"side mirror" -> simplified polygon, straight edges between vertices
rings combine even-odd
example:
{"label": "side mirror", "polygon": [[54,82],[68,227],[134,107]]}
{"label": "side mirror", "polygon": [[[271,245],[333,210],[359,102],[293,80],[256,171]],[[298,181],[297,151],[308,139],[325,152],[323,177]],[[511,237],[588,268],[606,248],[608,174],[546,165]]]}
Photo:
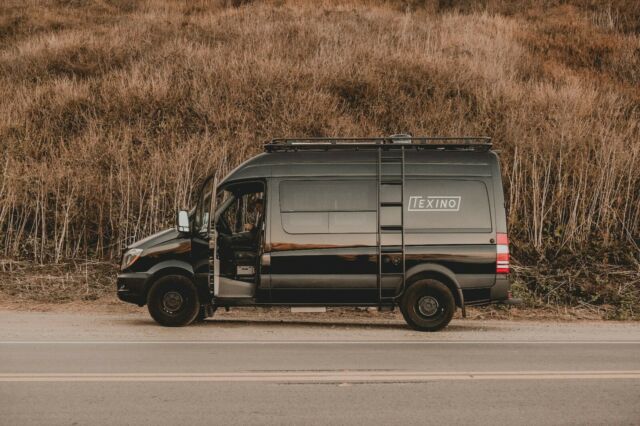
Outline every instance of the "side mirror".
{"label": "side mirror", "polygon": [[180,210],[177,215],[176,222],[176,227],[179,232],[188,233],[190,232],[190,229],[188,212],[184,210]]}

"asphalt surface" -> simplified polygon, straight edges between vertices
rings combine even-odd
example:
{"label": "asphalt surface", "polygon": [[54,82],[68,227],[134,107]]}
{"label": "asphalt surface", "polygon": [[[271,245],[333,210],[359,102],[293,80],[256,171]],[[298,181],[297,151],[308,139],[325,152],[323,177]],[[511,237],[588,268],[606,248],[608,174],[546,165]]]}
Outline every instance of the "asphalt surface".
{"label": "asphalt surface", "polygon": [[362,318],[327,321],[318,313],[317,319],[224,317],[181,330],[157,327],[142,314],[109,314],[33,313],[0,311],[0,424],[241,424],[370,424],[374,422],[408,424],[640,424],[640,323],[551,323],[456,320],[449,329],[439,333],[415,333],[392,318]]}

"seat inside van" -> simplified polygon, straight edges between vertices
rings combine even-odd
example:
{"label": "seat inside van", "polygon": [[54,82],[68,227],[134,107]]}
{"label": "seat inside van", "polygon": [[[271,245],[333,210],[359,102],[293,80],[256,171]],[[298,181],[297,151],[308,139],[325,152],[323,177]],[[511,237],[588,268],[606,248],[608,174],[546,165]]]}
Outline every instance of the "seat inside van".
{"label": "seat inside van", "polygon": [[219,255],[222,276],[236,280],[255,282],[258,268],[259,251],[264,235],[264,189],[263,184],[254,182],[226,188],[218,194],[218,210],[216,211]]}

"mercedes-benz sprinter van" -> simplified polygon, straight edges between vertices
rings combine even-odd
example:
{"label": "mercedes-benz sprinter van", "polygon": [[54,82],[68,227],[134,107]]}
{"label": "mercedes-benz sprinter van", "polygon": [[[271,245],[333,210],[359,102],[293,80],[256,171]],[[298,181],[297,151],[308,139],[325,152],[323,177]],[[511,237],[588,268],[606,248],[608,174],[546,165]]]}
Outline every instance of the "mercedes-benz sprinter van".
{"label": "mercedes-benz sprinter van", "polygon": [[197,204],[191,211],[178,211],[176,226],[132,244],[123,253],[116,291],[120,300],[147,306],[152,317],[163,326],[182,326],[211,315],[218,307],[261,306],[372,306],[387,310],[398,306],[408,324],[416,330],[435,331],[447,326],[458,306],[465,316],[465,306],[509,301],[509,251],[502,182],[498,158],[488,138],[434,138],[401,135],[384,138],[339,139],[335,138],[277,139],[265,144],[265,152],[246,161],[219,182],[213,175],[200,188]]}

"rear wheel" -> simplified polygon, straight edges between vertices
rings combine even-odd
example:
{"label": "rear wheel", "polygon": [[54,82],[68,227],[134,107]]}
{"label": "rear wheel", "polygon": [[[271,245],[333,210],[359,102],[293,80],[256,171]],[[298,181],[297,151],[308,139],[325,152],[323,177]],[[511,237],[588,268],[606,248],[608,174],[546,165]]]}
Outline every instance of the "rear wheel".
{"label": "rear wheel", "polygon": [[180,275],[169,275],[159,279],[153,285],[149,291],[147,301],[148,309],[150,314],[155,321],[164,326],[176,327],[188,325],[196,319],[200,310],[200,304],[198,298],[197,291],[192,281],[185,277]]}
{"label": "rear wheel", "polygon": [[424,279],[416,282],[407,289],[400,303],[400,309],[408,325],[414,329],[420,331],[437,331],[447,326],[451,320],[456,309],[455,300],[449,288],[440,281],[433,279]]}

